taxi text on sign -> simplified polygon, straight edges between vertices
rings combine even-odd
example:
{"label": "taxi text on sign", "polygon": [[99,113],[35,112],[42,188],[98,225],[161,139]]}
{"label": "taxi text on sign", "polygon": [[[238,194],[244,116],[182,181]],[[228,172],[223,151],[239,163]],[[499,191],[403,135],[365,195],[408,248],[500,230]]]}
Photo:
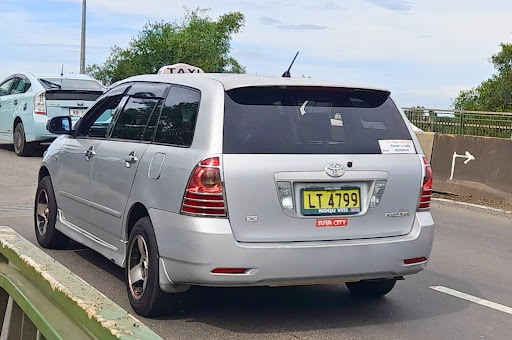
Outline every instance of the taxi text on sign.
{"label": "taxi text on sign", "polygon": [[176,64],[164,66],[158,71],[158,74],[176,74],[195,73],[204,73],[204,71],[200,68],[190,65],[183,63],[180,63]]}

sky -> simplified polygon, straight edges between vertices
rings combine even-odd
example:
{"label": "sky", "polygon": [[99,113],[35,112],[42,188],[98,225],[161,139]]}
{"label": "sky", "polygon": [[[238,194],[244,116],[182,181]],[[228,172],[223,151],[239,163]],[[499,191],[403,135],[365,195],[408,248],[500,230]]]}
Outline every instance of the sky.
{"label": "sky", "polygon": [[[87,0],[87,35],[86,64],[103,63],[113,45],[125,47],[147,21],[175,21],[183,16],[185,8],[210,8],[208,15],[214,18],[232,11],[242,12],[246,17],[246,24],[242,32],[234,36],[231,53],[251,74],[280,75],[286,70],[296,52],[301,51],[291,72],[293,76],[309,76],[316,79],[377,86],[389,89],[397,103],[403,107],[418,106],[448,110],[460,90],[473,88],[496,72],[488,58],[500,50],[500,42],[512,43],[512,1],[508,0],[408,0],[187,0]],[[36,74],[59,74],[63,64],[65,73],[79,73],[81,15],[81,0],[0,0],[0,79],[12,74],[27,71]]]}

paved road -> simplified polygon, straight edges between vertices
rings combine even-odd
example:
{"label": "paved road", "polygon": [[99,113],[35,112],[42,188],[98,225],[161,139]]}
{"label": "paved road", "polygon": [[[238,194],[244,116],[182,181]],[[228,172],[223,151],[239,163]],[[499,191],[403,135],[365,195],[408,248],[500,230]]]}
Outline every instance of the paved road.
{"label": "paved road", "polygon": [[[283,288],[232,289],[198,288],[180,298],[178,313],[155,320],[141,319],[150,327],[166,339],[424,339],[512,339],[512,230],[512,219],[483,211],[436,203],[432,210],[437,223],[437,231],[432,257],[427,270],[398,284],[395,290],[386,298],[374,303],[363,302],[350,298],[344,287],[334,286]],[[40,158],[17,158],[9,147],[0,145],[0,224],[11,226],[32,242],[36,243],[32,227],[32,212],[27,208],[32,202],[36,186],[37,170]],[[123,281],[123,271],[96,253],[72,243],[67,250],[47,252],[124,308],[130,310]],[[432,286],[442,286],[470,296],[457,297],[431,289]],[[470,301],[474,296],[500,305],[484,306]]]}

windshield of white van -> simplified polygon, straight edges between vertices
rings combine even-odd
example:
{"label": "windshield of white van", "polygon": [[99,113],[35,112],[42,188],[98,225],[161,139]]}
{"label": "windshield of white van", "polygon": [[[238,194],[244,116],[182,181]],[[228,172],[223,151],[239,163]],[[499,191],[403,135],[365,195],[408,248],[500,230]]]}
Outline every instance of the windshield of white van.
{"label": "windshield of white van", "polygon": [[379,140],[411,140],[411,136],[405,122],[396,106],[385,91],[319,87],[246,87],[227,91],[225,102],[224,133],[223,152],[227,154],[381,154]]}

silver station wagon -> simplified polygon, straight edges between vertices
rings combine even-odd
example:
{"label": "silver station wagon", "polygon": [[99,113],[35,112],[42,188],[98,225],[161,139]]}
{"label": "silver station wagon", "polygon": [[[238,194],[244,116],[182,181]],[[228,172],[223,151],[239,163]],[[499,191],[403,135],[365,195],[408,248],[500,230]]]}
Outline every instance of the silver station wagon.
{"label": "silver station wagon", "polygon": [[302,79],[202,73],[198,74],[166,74],[137,76],[117,83],[104,93],[74,126],[69,116],[52,118],[47,125],[51,133],[61,134],[45,153],[39,173],[39,184],[35,199],[35,232],[40,245],[49,248],[61,248],[70,238],[93,249],[125,269],[128,297],[135,312],[146,317],[172,310],[172,293],[186,292],[193,285],[227,287],[307,285],[344,283],[353,295],[364,298],[379,298],[391,291],[396,281],[425,269],[432,248],[434,222],[429,210],[432,190],[432,170],[403,112],[396,106],[387,90]]}

